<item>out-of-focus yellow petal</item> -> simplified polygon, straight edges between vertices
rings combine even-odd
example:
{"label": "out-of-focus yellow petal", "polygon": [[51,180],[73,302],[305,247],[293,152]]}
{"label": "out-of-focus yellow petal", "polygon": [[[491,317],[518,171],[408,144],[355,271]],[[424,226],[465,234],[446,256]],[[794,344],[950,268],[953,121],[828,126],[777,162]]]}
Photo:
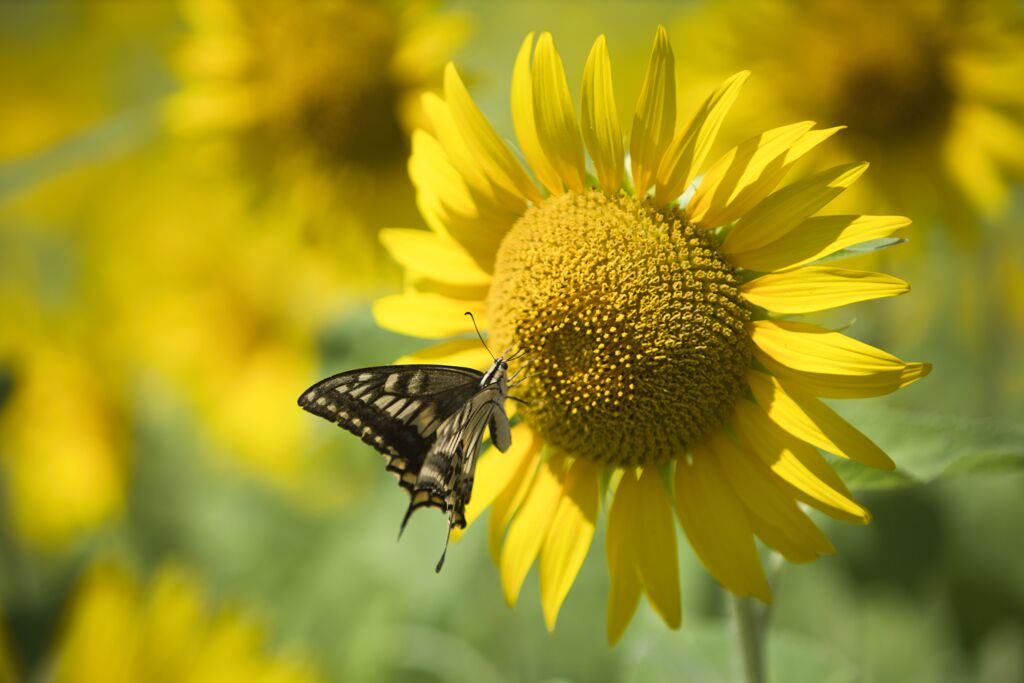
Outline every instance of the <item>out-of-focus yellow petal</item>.
{"label": "out-of-focus yellow petal", "polygon": [[757,402],[768,414],[771,419],[792,435],[831,453],[877,468],[891,470],[895,468],[893,461],[874,443],[814,396],[791,388],[784,388],[774,377],[752,369],[747,376],[747,382]]}
{"label": "out-of-focus yellow petal", "polygon": [[403,356],[396,360],[395,364],[433,364],[450,365],[473,368],[481,371],[490,366],[493,361],[490,355],[477,339],[467,339],[440,343]]}
{"label": "out-of-focus yellow petal", "polygon": [[662,158],[674,134],[676,104],[674,58],[666,30],[659,25],[634,117],[630,135],[631,164],[636,197],[643,197],[654,182]]}
{"label": "out-of-focus yellow petal", "polygon": [[555,48],[551,34],[545,31],[539,38],[533,58],[532,78],[534,111],[537,136],[545,155],[570,190],[583,192],[585,181],[585,165],[582,141],[561,59]]}
{"label": "out-of-focus yellow petal", "polygon": [[624,156],[622,135],[614,97],[610,58],[605,37],[601,34],[595,42],[586,62],[582,91],[582,106],[581,113],[582,135],[594,164],[597,175],[603,189],[610,194],[616,194],[621,185],[624,167]]}
{"label": "out-of-focus yellow petal", "polygon": [[482,302],[459,301],[435,294],[415,293],[405,293],[383,297],[375,301],[372,308],[375,320],[381,327],[398,333],[421,338],[435,339],[474,332],[473,324],[466,312],[472,312],[480,325],[485,326],[485,311]]}
{"label": "out-of-focus yellow petal", "polygon": [[694,549],[709,572],[730,591],[741,596],[753,596],[770,603],[772,596],[760,562],[746,509],[724,475],[714,453],[696,445],[689,463],[685,457],[677,458],[674,488],[676,507],[683,527]]}
{"label": "out-of-focus yellow petal", "polygon": [[827,538],[796,504],[792,496],[782,489],[782,484],[762,461],[748,450],[737,445],[721,430],[709,437],[705,445],[716,457],[724,474],[748,511],[748,518],[755,533],[768,545],[779,552],[789,561],[799,563],[812,561],[822,554],[833,554],[834,548]]}
{"label": "out-of-focus yellow petal", "polygon": [[530,64],[531,51],[534,39],[534,33],[530,32],[522,43],[514,65],[511,90],[511,105],[513,122],[517,138],[524,155],[540,182],[551,194],[561,194],[564,190],[561,178],[542,148],[538,137],[533,99],[533,82]]}
{"label": "out-of-focus yellow petal", "polygon": [[[824,512],[839,519],[866,523],[870,518],[866,510],[848,496],[842,484],[826,464],[831,476],[825,474],[807,454],[773,422],[761,408],[746,399],[737,400],[734,426],[749,448],[760,457],[779,478],[790,485],[794,494]],[[814,456],[821,457],[813,451]]]}
{"label": "out-of-focus yellow petal", "polygon": [[909,285],[903,280],[887,275],[874,272],[811,266],[788,272],[769,274],[744,283],[739,290],[748,302],[777,313],[790,314],[818,311],[842,306],[861,301],[900,295],[909,291]]}
{"label": "out-of-focus yellow petal", "polygon": [[818,396],[838,398],[868,397],[892,392],[928,374],[932,368],[928,363],[905,363],[886,352],[843,335],[807,323],[775,320],[753,321],[748,327],[754,346],[755,357],[783,382]]}
{"label": "out-of-focus yellow petal", "polygon": [[[492,445],[482,453],[476,466],[472,495],[464,510],[467,528],[495,501],[502,492],[518,483],[518,477],[527,461],[536,451],[533,432],[526,424],[521,423],[511,428],[512,442],[508,450],[504,454]],[[453,540],[458,538],[463,530],[453,529]]]}
{"label": "out-of-focus yellow petal", "polygon": [[837,166],[787,186],[771,194],[739,219],[723,243],[723,249],[729,251],[750,251],[763,246],[785,234],[829,203],[857,180],[869,166],[865,161]]}
{"label": "out-of-focus yellow petal", "polygon": [[381,230],[380,235],[381,242],[394,259],[405,269],[415,271],[431,279],[462,286],[485,286],[490,284],[491,276],[480,268],[464,249],[453,240],[423,230],[391,228]]}
{"label": "out-of-focus yellow petal", "polygon": [[561,498],[567,460],[558,454],[552,454],[542,462],[526,497],[511,523],[501,551],[500,570],[505,599],[510,606],[514,606],[524,580],[546,537]]}
{"label": "out-of-focus yellow petal", "polygon": [[606,549],[610,578],[607,635],[609,644],[614,645],[622,635],[632,618],[639,603],[642,587],[633,552],[632,536],[645,525],[645,520],[641,518],[637,500],[637,483],[635,473],[627,468],[621,479],[609,512],[607,526]]}
{"label": "out-of-focus yellow petal", "polygon": [[682,195],[696,177],[707,156],[725,118],[750,72],[744,71],[733,75],[709,96],[686,129],[680,132],[669,146],[659,166],[656,186],[655,201],[660,205],[667,203]]}
{"label": "out-of-focus yellow petal", "polygon": [[733,265],[759,272],[771,272],[795,267],[817,260],[854,245],[871,240],[888,237],[910,224],[910,219],[900,216],[857,216],[836,215],[811,217],[795,228],[769,243],[750,251],[733,251],[723,248]]}
{"label": "out-of-focus yellow petal", "polygon": [[541,550],[539,567],[541,600],[546,624],[549,631],[553,630],[561,606],[585,559],[593,538],[598,511],[600,466],[586,459],[577,459],[570,467],[566,475],[560,500]]}
{"label": "out-of-focus yellow petal", "polygon": [[512,153],[491,126],[472,100],[453,64],[449,63],[445,69],[444,80],[444,88],[445,98],[451,109],[452,115],[468,146],[483,166],[488,176],[493,182],[511,193],[517,193],[525,199],[535,203],[539,202],[541,198],[538,190]]}
{"label": "out-of-focus yellow petal", "polygon": [[676,536],[671,505],[656,467],[645,467],[636,486],[633,504],[637,506],[639,525],[633,529],[631,541],[635,555],[638,573],[651,604],[671,628],[678,628],[681,623],[681,612],[678,563],[676,549]]}
{"label": "out-of-focus yellow petal", "polygon": [[687,208],[692,221],[702,227],[711,228],[730,223],[746,213],[771,193],[795,162],[812,147],[833,134],[841,128],[812,131],[813,122],[800,122],[771,130],[747,140],[728,152],[711,166],[698,186]]}
{"label": "out-of-focus yellow petal", "polygon": [[532,433],[532,444],[531,448],[511,477],[508,484],[492,503],[488,521],[488,548],[494,563],[500,565],[501,551],[507,527],[529,492],[539,468],[542,456],[542,442]]}

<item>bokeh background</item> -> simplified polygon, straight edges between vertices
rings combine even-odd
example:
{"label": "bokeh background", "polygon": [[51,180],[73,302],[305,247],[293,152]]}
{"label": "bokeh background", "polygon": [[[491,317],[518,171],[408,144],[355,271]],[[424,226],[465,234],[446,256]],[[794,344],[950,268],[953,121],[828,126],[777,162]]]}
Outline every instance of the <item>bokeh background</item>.
{"label": "bokeh background", "polygon": [[446,523],[439,515],[418,515],[400,544],[394,538],[406,499],[370,448],[294,406],[298,392],[322,376],[348,368],[386,363],[422,343],[376,329],[368,312],[372,297],[402,288],[399,272],[377,245],[379,227],[422,226],[405,170],[408,133],[417,125],[419,94],[436,86],[443,63],[453,58],[500,134],[513,138],[507,99],[513,56],[528,30],[552,30],[576,96],[586,53],[597,34],[608,35],[620,112],[631,112],[655,28],[664,23],[674,43],[685,117],[721,78],[746,67],[754,72],[723,133],[718,152],[760,130],[802,119],[849,126],[814,163],[867,159],[874,164],[847,202],[859,213],[899,213],[913,217],[907,244],[858,258],[913,282],[910,295],[842,310],[825,321],[908,358],[935,363],[931,377],[893,396],[839,409],[889,452],[901,468],[885,476],[849,467],[841,472],[876,515],[865,529],[821,521],[839,549],[835,557],[780,569],[767,653],[776,681],[967,681],[1016,683],[1024,679],[1024,4],[1018,1],[804,2],[373,1],[249,2],[242,0],[26,2],[0,1],[0,681],[729,681],[737,676],[727,602],[683,543],[684,627],[668,632],[645,605],[617,648],[604,644],[607,579],[602,542],[597,540],[552,635],[545,631],[532,580],[515,610],[506,607],[482,535],[471,532],[455,546],[442,575],[432,571]]}

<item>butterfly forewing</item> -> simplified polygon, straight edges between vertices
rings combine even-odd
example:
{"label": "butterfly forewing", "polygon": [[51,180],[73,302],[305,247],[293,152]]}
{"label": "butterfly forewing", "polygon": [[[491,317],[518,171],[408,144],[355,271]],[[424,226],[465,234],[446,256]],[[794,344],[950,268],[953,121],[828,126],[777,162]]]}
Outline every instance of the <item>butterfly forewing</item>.
{"label": "butterfly forewing", "polygon": [[426,365],[372,367],[344,372],[321,381],[309,388],[299,399],[299,405],[306,410],[335,423],[356,435],[388,458],[388,469],[397,473],[404,488],[412,488],[417,474],[441,424],[461,407],[477,392],[482,373],[466,368]]}

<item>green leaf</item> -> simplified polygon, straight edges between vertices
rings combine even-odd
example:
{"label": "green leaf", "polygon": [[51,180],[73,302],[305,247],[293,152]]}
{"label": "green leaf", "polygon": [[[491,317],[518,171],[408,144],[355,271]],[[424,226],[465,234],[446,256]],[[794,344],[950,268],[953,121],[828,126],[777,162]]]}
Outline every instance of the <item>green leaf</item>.
{"label": "green leaf", "polygon": [[841,404],[835,406],[842,414],[884,449],[897,464],[897,470],[890,472],[874,470],[849,461],[833,461],[835,468],[851,488],[860,490],[898,487],[930,482],[941,477],[979,473],[1004,472],[1024,469],[1024,425],[989,419],[939,414],[881,405]]}

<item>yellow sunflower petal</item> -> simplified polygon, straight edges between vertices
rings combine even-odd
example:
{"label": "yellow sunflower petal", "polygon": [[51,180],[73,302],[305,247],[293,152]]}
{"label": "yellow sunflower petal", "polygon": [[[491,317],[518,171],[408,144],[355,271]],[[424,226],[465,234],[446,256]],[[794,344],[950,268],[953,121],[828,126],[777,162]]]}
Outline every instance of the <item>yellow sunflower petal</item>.
{"label": "yellow sunflower petal", "polygon": [[893,461],[874,443],[814,396],[791,388],[784,389],[777,379],[759,371],[751,370],[747,376],[747,382],[757,402],[777,424],[794,436],[831,453],[877,468],[891,470],[895,468]]}
{"label": "yellow sunflower petal", "polygon": [[551,194],[560,194],[564,192],[564,187],[560,176],[542,148],[537,133],[533,95],[533,82],[530,64],[531,52],[535,34],[531,31],[522,43],[514,65],[511,90],[511,103],[513,123],[517,138],[523,153],[538,179]]}
{"label": "yellow sunflower petal", "polygon": [[635,559],[632,540],[638,529],[643,529],[645,521],[640,517],[637,500],[637,485],[635,473],[628,468],[623,474],[609,511],[606,536],[606,551],[610,578],[607,635],[609,644],[614,645],[624,632],[637,608],[642,590],[642,586]]}
{"label": "yellow sunflower petal", "polygon": [[436,234],[450,237],[463,247],[476,263],[486,272],[493,268],[494,255],[504,234],[517,217],[505,210],[488,205],[467,186],[462,175],[452,167],[445,150],[437,140],[423,131],[415,131],[412,140],[412,153],[408,165],[410,178],[417,190],[416,203],[429,226]]}
{"label": "yellow sunflower petal", "polygon": [[836,332],[829,331],[811,324],[792,321],[773,320],[753,321],[749,327],[754,347],[755,357],[783,382],[818,396],[841,398],[864,397],[890,393],[930,373],[931,365],[922,363],[905,363],[886,352]]}
{"label": "yellow sunflower petal", "polygon": [[667,203],[682,195],[696,177],[707,156],[725,118],[750,72],[744,71],[732,76],[710,95],[687,128],[680,132],[669,146],[659,167],[656,187],[655,200],[658,205]]}
{"label": "yellow sunflower petal", "polygon": [[634,529],[632,541],[636,556],[637,570],[652,606],[672,629],[681,625],[681,612],[678,565],[676,549],[676,536],[671,505],[663,484],[656,468],[647,467],[643,470],[637,485],[637,504],[642,525]]}
{"label": "yellow sunflower petal", "polygon": [[903,280],[880,273],[823,267],[806,267],[789,272],[769,274],[744,283],[740,288],[741,294],[748,302],[774,312],[785,314],[805,313],[833,308],[867,300],[900,295],[909,291],[909,285]]}
{"label": "yellow sunflower petal", "polygon": [[491,276],[480,268],[464,249],[455,241],[424,230],[391,228],[380,230],[380,239],[385,248],[402,267],[438,281],[463,286],[485,286],[490,284]]}
{"label": "yellow sunflower petal", "polygon": [[562,496],[552,519],[550,529],[541,548],[539,567],[541,600],[546,624],[549,631],[553,630],[561,606],[585,559],[593,538],[598,511],[600,466],[586,459],[577,459],[568,470],[563,486]]}
{"label": "yellow sunflower petal", "polygon": [[[508,450],[503,453],[492,445],[482,454],[477,462],[471,498],[464,509],[467,528],[508,488],[518,483],[517,477],[535,450],[533,430],[521,423],[511,428],[512,442]],[[454,529],[452,538],[456,538],[461,534],[455,533],[462,530]]]}
{"label": "yellow sunflower petal", "polygon": [[900,216],[855,216],[836,215],[811,217],[792,230],[769,243],[751,251],[731,251],[723,248],[733,265],[759,272],[770,272],[796,267],[825,257],[846,248],[871,240],[888,237],[910,224],[910,219]]}
{"label": "yellow sunflower petal", "polygon": [[701,227],[710,228],[730,223],[747,213],[772,192],[795,162],[809,150],[838,131],[841,127],[813,131],[813,122],[801,122],[771,130],[746,141],[729,152],[711,166],[698,186],[688,208],[692,220]]}
{"label": "yellow sunflower petal", "polygon": [[488,521],[488,549],[495,564],[500,564],[501,550],[507,527],[530,491],[542,458],[541,443],[534,434],[532,447],[512,476],[507,485],[493,501]]}
{"label": "yellow sunflower petal", "polygon": [[741,596],[753,596],[770,603],[772,596],[760,562],[750,522],[745,508],[723,473],[714,453],[697,445],[690,461],[683,457],[677,459],[674,488],[676,507],[681,523],[694,549],[709,572],[730,591]]}
{"label": "yellow sunflower petal", "polygon": [[792,124],[767,131],[751,138],[730,150],[712,165],[705,173],[687,207],[688,214],[694,223],[708,228],[726,224],[739,217],[772,191],[781,179],[785,164],[784,155],[815,123],[807,121]]}
{"label": "yellow sunflower petal", "polygon": [[666,30],[659,25],[634,116],[630,136],[630,150],[633,179],[636,196],[643,197],[654,182],[662,158],[674,134],[676,98],[675,89],[674,58]]}
{"label": "yellow sunflower petal", "polygon": [[767,244],[790,231],[829,203],[857,180],[869,166],[866,162],[840,165],[826,170],[780,189],[763,200],[738,220],[723,242],[723,251],[750,251]]}
{"label": "yellow sunflower petal", "polygon": [[440,343],[403,356],[396,360],[395,364],[431,364],[452,365],[484,370],[493,362],[490,355],[477,339],[468,339]]}
{"label": "yellow sunflower petal", "polygon": [[454,117],[452,108],[449,103],[434,93],[428,93],[421,98],[423,106],[432,126],[434,135],[451,165],[461,176],[479,212],[494,215],[509,215],[516,217],[524,212],[527,205],[526,198],[517,190],[510,191],[492,180],[487,173],[487,165],[483,159],[469,147],[464,134]]}
{"label": "yellow sunflower petal", "polygon": [[444,93],[454,119],[468,146],[483,165],[488,176],[492,181],[509,192],[517,193],[525,199],[535,203],[539,202],[541,198],[538,190],[512,153],[491,126],[472,100],[453,64],[449,63],[445,69],[444,80]]}
{"label": "yellow sunflower petal", "polygon": [[466,214],[476,213],[476,207],[463,176],[451,163],[445,147],[435,138],[424,130],[415,130],[412,136],[412,149],[408,166],[411,181],[418,191],[427,191],[442,200],[447,207]]}
{"label": "yellow sunflower petal", "polygon": [[610,59],[605,37],[601,34],[595,42],[586,62],[582,92],[581,122],[583,139],[593,161],[597,175],[603,189],[608,193],[615,194],[621,186],[624,164],[623,140],[613,90]]}
{"label": "yellow sunflower petal", "polygon": [[510,606],[514,606],[524,580],[539,551],[550,526],[562,494],[563,481],[566,462],[565,458],[553,453],[541,465],[526,497],[511,523],[501,551],[500,572],[505,599]]}
{"label": "yellow sunflower petal", "polygon": [[532,74],[533,96],[537,137],[545,154],[570,190],[582,193],[585,183],[585,165],[582,141],[562,63],[550,33],[545,32],[540,35],[534,54]]}
{"label": "yellow sunflower petal", "polygon": [[827,513],[838,518],[853,521],[866,522],[869,518],[867,511],[847,495],[841,483],[836,484],[837,479],[823,474],[798,446],[755,404],[745,399],[740,399],[736,405],[734,426],[751,450],[760,457],[779,478],[791,486],[794,494]]}
{"label": "yellow sunflower petal", "polygon": [[375,320],[381,327],[398,333],[421,338],[440,338],[474,332],[472,320],[464,314],[468,311],[473,313],[479,324],[485,325],[484,319],[485,313],[482,302],[459,301],[435,294],[415,293],[406,293],[383,297],[375,301],[372,308]]}
{"label": "yellow sunflower petal", "polygon": [[746,449],[738,446],[723,432],[718,432],[710,438],[705,445],[717,458],[724,474],[748,510],[750,523],[755,533],[768,545],[782,554],[787,560],[799,563],[812,561],[822,554],[833,554],[834,548],[827,538],[796,504],[792,496],[781,488],[781,483],[764,463]]}

